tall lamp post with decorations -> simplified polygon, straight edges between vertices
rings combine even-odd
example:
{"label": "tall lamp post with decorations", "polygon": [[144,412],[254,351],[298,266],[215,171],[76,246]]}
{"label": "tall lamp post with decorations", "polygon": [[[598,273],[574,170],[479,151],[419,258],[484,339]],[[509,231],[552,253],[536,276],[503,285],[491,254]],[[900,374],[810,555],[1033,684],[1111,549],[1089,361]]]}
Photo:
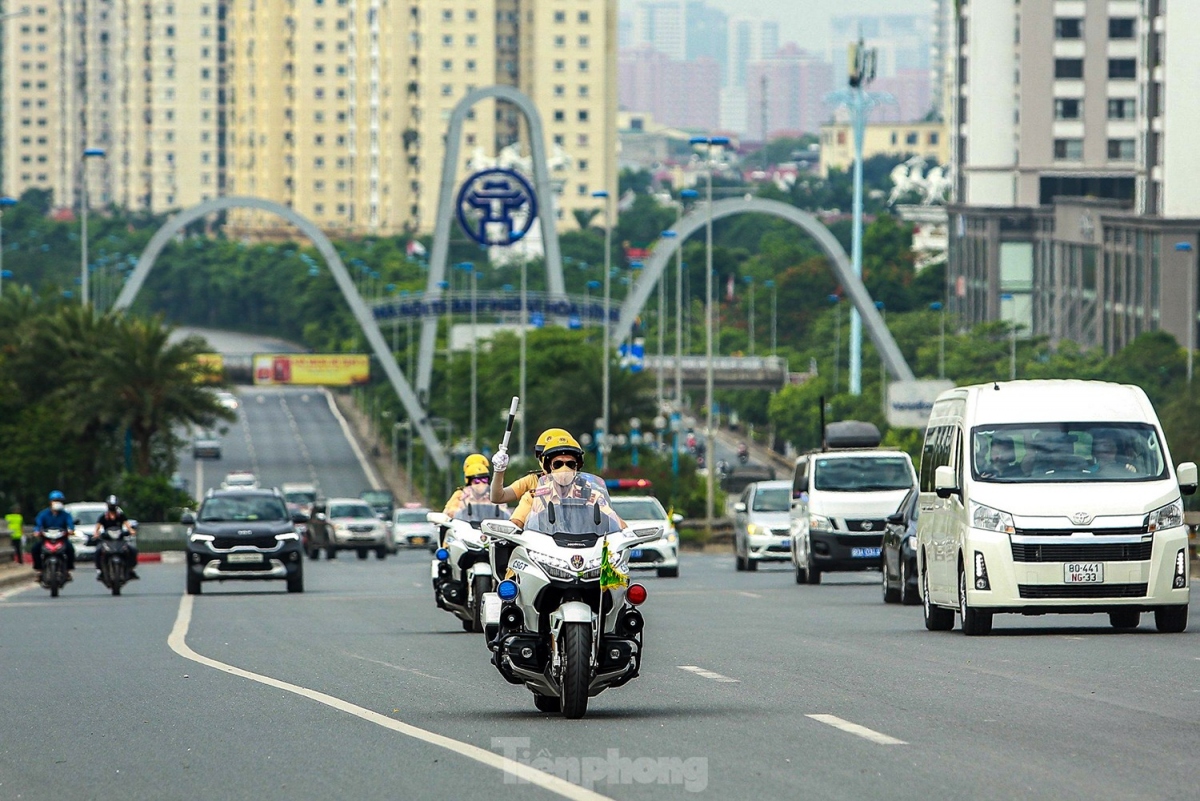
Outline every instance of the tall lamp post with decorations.
{"label": "tall lamp post with decorations", "polygon": [[81,301],[83,306],[88,306],[90,302],[89,291],[88,234],[88,209],[90,201],[88,191],[88,163],[90,159],[95,158],[103,159],[106,155],[106,151],[101,148],[86,148],[83,153],[81,196]]}
{"label": "tall lamp post with decorations", "polygon": [[714,511],[715,485],[715,448],[713,422],[714,386],[713,343],[714,336],[713,323],[714,302],[713,297],[712,185],[713,159],[713,147],[729,145],[728,137],[708,136],[704,137],[693,137],[689,140],[692,145],[707,145],[707,151],[706,284],[705,310],[706,332],[705,428],[706,468],[706,532],[711,537]]}

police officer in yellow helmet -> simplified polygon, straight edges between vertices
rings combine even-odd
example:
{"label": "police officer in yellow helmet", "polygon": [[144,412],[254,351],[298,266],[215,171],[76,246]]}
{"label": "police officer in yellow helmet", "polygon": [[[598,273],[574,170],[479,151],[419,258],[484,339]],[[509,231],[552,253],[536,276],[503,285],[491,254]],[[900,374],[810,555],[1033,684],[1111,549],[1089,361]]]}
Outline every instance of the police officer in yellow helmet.
{"label": "police officer in yellow helmet", "polygon": [[467,456],[463,464],[464,486],[456,490],[447,502],[443,511],[446,516],[453,517],[464,502],[483,502],[488,496],[490,487],[489,464],[487,458],[481,454],[476,453]]}
{"label": "police officer in yellow helmet", "polygon": [[[583,449],[571,434],[564,429],[553,428],[545,431],[538,437],[534,451],[544,474],[549,475],[558,472],[570,476],[568,483],[582,470],[584,459]],[[503,475],[509,461],[507,453],[502,450],[493,455],[492,460],[495,476],[491,489],[491,500],[497,504],[519,501],[518,507],[511,517],[512,522],[523,526],[529,512],[532,500],[532,491],[537,486],[540,476],[532,473],[522,477],[506,487],[503,483]]]}

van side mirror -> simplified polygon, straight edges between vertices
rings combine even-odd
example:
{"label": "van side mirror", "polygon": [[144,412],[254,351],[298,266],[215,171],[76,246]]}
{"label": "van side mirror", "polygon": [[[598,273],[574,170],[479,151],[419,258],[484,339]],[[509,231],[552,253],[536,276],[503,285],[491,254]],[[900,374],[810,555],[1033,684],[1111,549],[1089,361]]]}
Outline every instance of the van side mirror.
{"label": "van side mirror", "polygon": [[1186,495],[1192,495],[1197,491],[1198,481],[1198,472],[1196,463],[1192,462],[1186,462],[1177,465],[1177,477],[1180,488],[1181,494]]}
{"label": "van side mirror", "polygon": [[961,490],[958,485],[954,469],[948,465],[944,465],[936,468],[935,473],[935,490],[939,498],[945,499],[955,494],[959,494]]}
{"label": "van side mirror", "polygon": [[904,513],[899,511],[887,517],[887,523],[890,524],[900,526],[906,523]]}

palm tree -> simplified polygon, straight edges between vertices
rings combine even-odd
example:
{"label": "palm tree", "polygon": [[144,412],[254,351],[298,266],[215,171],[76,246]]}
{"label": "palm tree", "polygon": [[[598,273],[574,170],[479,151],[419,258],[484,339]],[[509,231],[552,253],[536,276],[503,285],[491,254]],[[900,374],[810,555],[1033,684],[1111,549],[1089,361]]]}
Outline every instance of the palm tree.
{"label": "palm tree", "polygon": [[210,349],[201,337],[192,336],[178,342],[170,342],[170,331],[160,318],[152,320],[123,317],[118,325],[114,339],[103,351],[97,377],[99,394],[112,400],[112,415],[121,427],[129,431],[134,447],[136,471],[143,476],[153,473],[155,447],[170,449],[174,442],[173,430],[183,426],[211,427],[219,419],[231,421],[236,419],[231,412],[220,405],[212,391],[211,374],[197,360],[198,355]]}

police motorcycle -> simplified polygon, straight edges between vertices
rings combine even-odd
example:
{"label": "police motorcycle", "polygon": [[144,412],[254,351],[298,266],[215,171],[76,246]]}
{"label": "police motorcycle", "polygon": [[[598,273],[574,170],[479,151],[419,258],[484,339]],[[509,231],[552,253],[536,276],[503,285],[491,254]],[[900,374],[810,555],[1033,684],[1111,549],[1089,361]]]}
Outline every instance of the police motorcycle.
{"label": "police motorcycle", "polygon": [[465,631],[483,632],[483,596],[494,589],[495,580],[490,558],[488,536],[480,530],[481,523],[487,520],[507,520],[510,514],[506,508],[495,504],[465,501],[453,518],[437,512],[428,513],[427,518],[430,522],[443,527],[442,544],[435,553],[433,581],[438,607],[451,612],[461,620]]}
{"label": "police motorcycle", "polygon": [[621,686],[639,675],[642,657],[644,620],[636,607],[646,600],[646,589],[640,584],[628,585],[626,550],[662,536],[661,525],[626,532],[610,506],[607,490],[592,477],[579,475],[570,497],[556,497],[545,476],[534,494],[534,502],[524,530],[507,521],[484,521],[481,529],[490,537],[514,544],[508,574],[486,601],[487,625],[496,625],[497,635],[488,645],[494,651],[492,662],[508,683],[523,684],[533,692],[535,706],[542,712],[561,712],[565,718],[578,719],[585,715],[589,698],[608,688]]}
{"label": "police motorcycle", "polygon": [[[113,596],[120,596],[122,587],[131,579],[127,555],[129,546],[126,533],[119,524],[104,527],[99,535],[92,535],[89,544],[95,544],[100,551],[100,580],[111,592]],[[131,528],[136,526],[136,521],[130,521]]]}
{"label": "police motorcycle", "polygon": [[62,529],[48,529],[43,532],[42,553],[42,570],[39,576],[39,582],[42,587],[50,590],[51,597],[58,597],[61,588],[70,580],[68,577],[66,548],[69,532]]}

